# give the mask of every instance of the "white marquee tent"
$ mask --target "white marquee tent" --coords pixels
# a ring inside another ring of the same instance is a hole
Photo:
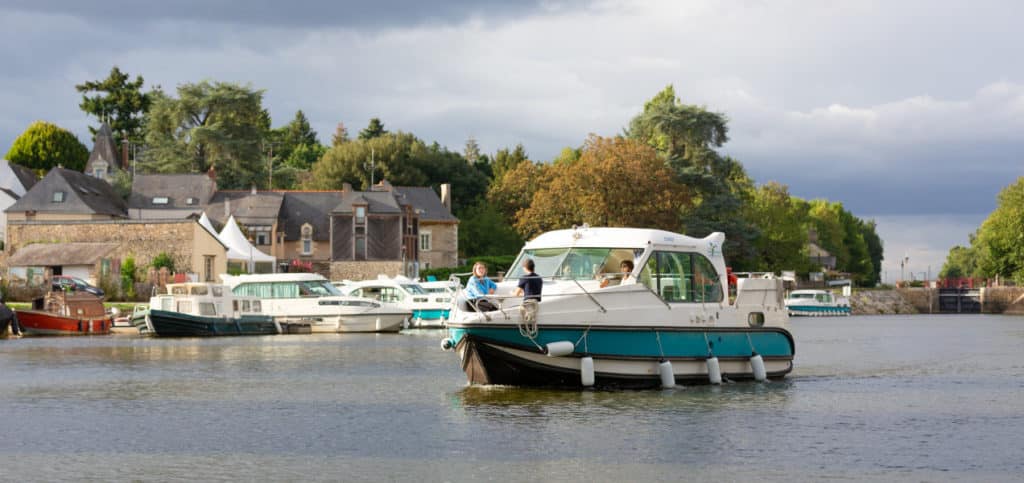
[[[229,247],[228,260],[245,261],[248,263],[249,272],[254,274],[256,263],[270,263],[272,272],[276,266],[276,258],[261,251],[253,246],[246,238],[242,232],[233,216],[231,216],[225,224],[218,237],[223,243]],[[204,226],[211,225],[208,218]],[[201,216],[200,223],[203,223]]]

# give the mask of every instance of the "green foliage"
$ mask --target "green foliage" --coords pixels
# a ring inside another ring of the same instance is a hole
[[[478,262],[484,262],[488,267],[490,276],[496,277],[499,272],[506,273],[508,272],[517,255],[503,255],[501,256],[483,256],[477,257],[467,260],[468,264],[460,266],[447,268],[439,268],[425,269],[420,271],[420,278],[424,280],[429,276],[433,276],[438,280],[448,280],[451,274],[458,274],[461,283],[465,284],[472,271],[472,265]]]
[[[482,255],[486,253],[510,253],[518,251],[522,247],[524,241],[496,207],[484,200],[462,212],[458,231],[460,255],[468,258]]]
[[[867,245],[867,249],[871,263],[871,272],[861,279],[861,283],[865,286],[872,286],[876,285],[881,281],[882,267],[882,262],[884,259],[884,245],[876,230],[876,224],[874,220],[870,220],[866,222],[860,221],[859,226],[862,237]]]
[[[123,200],[127,201],[130,196],[132,187],[132,175],[126,170],[115,170],[111,180],[111,185],[113,189]]]
[[[177,88],[178,99],[156,92],[147,120],[145,140],[148,146],[144,169],[164,173],[205,172],[214,164],[218,173],[218,186],[225,189],[243,189],[255,184],[265,187],[267,165],[260,150],[270,120],[262,105],[262,91],[231,83],[205,81],[195,84],[183,84]]]
[[[761,236],[753,243],[757,251],[756,264],[753,268],[757,271],[776,271],[787,270],[807,271],[809,264],[807,252],[807,233],[805,221],[805,211],[800,200],[793,199],[785,186],[771,181],[754,191],[751,201],[745,209],[747,219],[756,220]]]
[[[79,171],[83,170],[88,159],[89,151],[77,138],[74,134],[54,124],[41,121],[35,121],[15,141],[5,157],[9,161],[42,172],[47,171],[59,165],[71,170]]]
[[[365,141],[382,136],[388,133],[384,128],[384,126],[380,119],[375,117],[370,120],[367,127],[361,131],[358,136],[358,139]]]
[[[511,151],[507,148],[499,150],[496,154],[492,163],[492,170],[494,179],[500,179],[507,172],[520,164],[529,160],[524,148],[522,144],[517,144],[515,148]]]
[[[159,270],[161,268],[166,267],[170,272],[174,272],[175,266],[173,258],[171,255],[165,252],[161,252],[156,256],[152,260],[150,266],[155,269]]]
[[[1019,284],[1024,284],[1024,176],[1001,191],[997,198],[997,207],[982,224],[972,245],[977,261],[977,269],[983,276],[990,277],[998,276],[1012,279]]]
[[[337,146],[344,143],[349,141],[349,136],[347,128],[343,122],[339,122],[336,127],[334,134],[332,136],[332,147]]]
[[[436,191],[441,183],[451,183],[455,192],[452,203],[452,209],[456,216],[482,198],[486,191],[488,180],[485,174],[467,165],[461,155],[443,148],[435,143],[429,146],[411,134],[396,131],[370,139],[348,142],[330,148],[314,166],[306,187],[312,189],[340,189],[343,183],[349,183],[358,189],[368,189],[370,182],[369,164],[372,150],[373,155],[374,181],[385,179],[395,186],[433,186]]]
[[[981,276],[978,265],[977,252],[970,247],[958,246],[953,247],[950,251],[944,264],[939,274],[939,278],[964,278]]]
[[[141,91],[144,82],[142,76],[137,76],[134,81],[130,81],[130,75],[122,71],[115,65],[106,79],[95,81],[88,81],[75,86],[76,90],[83,94],[80,106],[81,110],[96,117],[107,121],[114,133],[127,137],[134,142],[142,141],[144,118],[152,100],[150,94]],[[99,129],[90,126],[90,131],[94,136]]]
[[[475,138],[470,137],[465,144],[463,155],[465,159],[468,164],[472,165],[477,162],[480,158],[481,154],[479,146]]]
[[[134,258],[129,256],[124,261],[121,266],[121,285],[120,283],[121,292],[126,300],[132,300],[136,298],[135,285],[137,273],[137,269],[135,263]]]

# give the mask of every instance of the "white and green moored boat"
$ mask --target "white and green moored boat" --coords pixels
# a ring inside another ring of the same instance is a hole
[[[669,387],[678,382],[718,383],[723,379],[762,379],[782,377],[791,371],[795,349],[788,325],[781,280],[765,278],[740,279],[733,303],[727,296],[726,267],[721,248],[726,236],[718,232],[701,239],[659,230],[623,228],[583,228],[547,232],[528,242],[494,296],[500,310],[477,313],[461,291],[441,347],[458,352],[469,383],[535,386],[588,386]],[[525,257],[535,260],[536,272],[544,278],[541,302],[523,302],[521,297],[513,296]],[[623,277],[617,273],[623,259],[634,262],[631,282],[618,283]],[[614,279],[602,288],[602,279]]]
[[[825,290],[808,289],[792,291],[784,301],[790,316],[848,316],[852,312],[848,298],[835,296],[832,292]]]

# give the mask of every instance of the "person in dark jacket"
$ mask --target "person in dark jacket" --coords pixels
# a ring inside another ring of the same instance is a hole
[[[9,323],[13,335],[20,336],[21,332],[16,313],[6,305],[4,293],[0,293],[0,325],[6,326]]]
[[[519,278],[518,286],[514,295],[522,295],[524,300],[534,300],[537,302],[541,302],[541,295],[543,280],[541,276],[535,273],[535,263],[531,258],[526,258],[522,265],[527,273]]]

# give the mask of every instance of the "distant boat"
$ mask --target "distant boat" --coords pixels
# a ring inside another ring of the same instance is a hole
[[[784,301],[790,316],[848,316],[851,312],[849,301],[846,297],[837,297],[831,292],[826,290],[809,289],[805,290],[794,290]]]
[[[104,335],[109,333],[112,324],[111,316],[107,314],[101,299],[87,292],[75,292],[51,291],[41,298],[34,300],[32,310],[16,310],[22,332],[26,335]]]
[[[446,290],[442,293],[433,293],[424,288],[419,282],[402,276],[391,278],[380,274],[377,279],[353,282],[343,287],[346,294],[353,296],[367,298],[383,302],[393,303],[411,312],[410,326],[418,328],[442,328],[450,314],[452,303],[453,293]]]
[[[183,283],[167,285],[168,293],[156,295],[151,298],[148,310],[136,310],[133,314],[133,323],[142,334],[169,337],[239,336],[244,335],[273,335],[281,332],[280,326],[268,315],[262,312],[261,302],[258,298],[235,296],[227,286],[208,283]]]

